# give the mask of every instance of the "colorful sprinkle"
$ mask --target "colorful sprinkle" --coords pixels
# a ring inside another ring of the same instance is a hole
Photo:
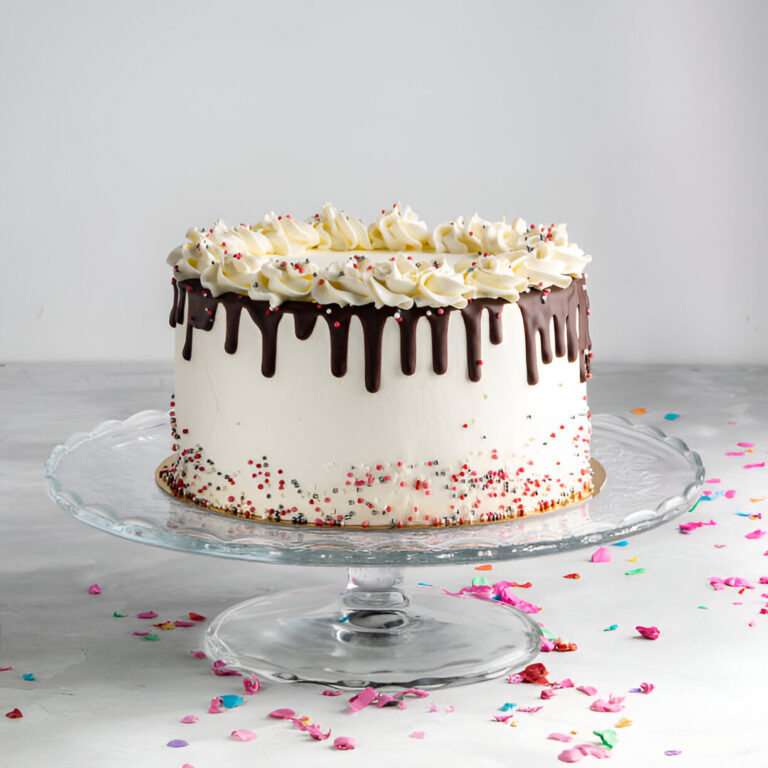
[[[168,747],[176,748],[180,748],[188,746],[190,744],[186,740],[180,739],[174,739],[166,743]]]
[[[88,589],[88,593],[94,595],[102,594],[101,593],[101,589],[99,585],[97,584],[92,584]]]

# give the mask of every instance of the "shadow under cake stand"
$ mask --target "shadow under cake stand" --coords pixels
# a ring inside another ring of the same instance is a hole
[[[206,632],[204,646],[207,655],[232,667],[273,680],[311,682],[350,688],[387,685],[429,687],[485,680],[526,666],[540,651],[541,630],[529,614],[495,600],[462,599],[423,583],[406,594],[403,585],[403,567],[463,563],[485,563],[597,545],[646,531],[688,510],[698,497],[705,473],[700,457],[681,441],[651,427],[633,425],[619,416],[593,415],[592,454],[604,468],[607,479],[598,496],[561,510],[505,522],[461,527],[367,530],[276,524],[212,513],[167,495],[154,483],[155,470],[167,456],[170,428],[168,412],[143,411],[123,421],[109,421],[54,448],[45,466],[48,495],[66,512],[98,529],[135,541],[176,550],[266,563],[347,566],[349,577],[345,588],[316,587],[271,593],[236,604],[215,618]]]

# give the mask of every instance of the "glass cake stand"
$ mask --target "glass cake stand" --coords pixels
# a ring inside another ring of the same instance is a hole
[[[407,595],[403,587],[403,566],[500,561],[606,543],[647,530],[689,510],[699,496],[705,472],[700,458],[681,441],[652,427],[633,425],[617,415],[593,416],[592,454],[605,469],[607,480],[597,496],[561,510],[500,523],[440,528],[360,530],[268,523],[204,511],[164,493],[154,482],[155,470],[168,455],[170,428],[168,412],[144,410],[123,421],[107,421],[88,433],[78,433],[54,448],[44,468],[49,496],[66,512],[98,529],[135,541],[176,550],[269,563],[346,566],[349,574],[346,588],[311,588],[267,594],[230,607],[213,620],[204,639],[206,654],[231,666],[272,680],[312,682],[351,688],[386,685],[428,687],[484,680],[527,665],[540,650],[540,627],[528,614],[496,600],[463,599],[423,584]]]

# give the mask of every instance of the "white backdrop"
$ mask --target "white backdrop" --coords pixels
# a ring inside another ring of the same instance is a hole
[[[768,204],[765,138],[768,134],[767,4],[759,0],[474,2],[246,2],[4,2],[0,6],[0,193],[2,290],[0,359],[171,359],[169,271],[164,258],[191,225],[209,225],[216,219],[256,222],[269,208],[304,218],[329,200],[367,221],[396,200],[410,204],[431,226],[462,213],[569,222],[569,233],[595,258],[589,271],[595,359],[737,363],[768,362],[768,260],[762,235]]]

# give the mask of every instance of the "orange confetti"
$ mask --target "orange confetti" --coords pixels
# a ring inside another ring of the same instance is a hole
[[[641,415],[646,413],[646,409],[644,408],[636,408],[638,409],[633,409],[630,411],[634,414],[636,414]]]
[[[475,570],[482,571],[488,571],[492,570],[493,566],[490,564],[483,564],[485,565],[480,565],[475,567]]]
[[[750,498],[750,501],[754,503],[760,502],[765,500],[766,497],[764,495],[763,497],[755,498]]]

